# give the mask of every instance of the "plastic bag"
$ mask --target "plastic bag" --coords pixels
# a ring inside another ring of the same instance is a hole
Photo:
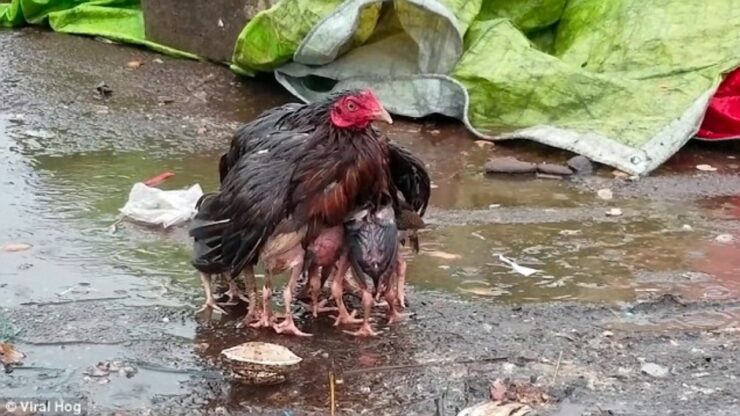
[[[196,213],[195,205],[204,192],[198,183],[188,189],[182,190],[163,190],[148,186],[143,183],[136,183],[131,190],[127,202],[121,210],[122,215],[136,221],[152,225],[160,225],[166,228],[184,223],[190,220]]]

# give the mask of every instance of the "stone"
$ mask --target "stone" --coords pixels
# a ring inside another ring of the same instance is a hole
[[[667,377],[669,372],[667,368],[657,364],[648,362],[648,363],[643,364],[640,371],[652,377],[657,378],[663,378]]]
[[[555,164],[547,163],[542,163],[537,165],[537,170],[542,173],[552,175],[568,176],[573,174],[573,170],[568,167],[564,165]]]
[[[592,162],[586,156],[578,155],[573,157],[567,161],[567,166],[574,171],[577,175],[588,175],[593,174],[594,170],[594,166]]]
[[[537,170],[537,166],[533,163],[521,161],[513,157],[497,157],[489,160],[484,166],[486,173],[532,173]]]

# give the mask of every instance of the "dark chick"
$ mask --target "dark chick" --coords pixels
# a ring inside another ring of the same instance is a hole
[[[389,316],[391,320],[396,318],[396,298],[397,290],[395,277],[398,263],[399,247],[398,230],[392,205],[389,204],[375,211],[367,209],[356,212],[345,224],[345,239],[348,249],[348,259],[357,282],[361,290],[363,313],[362,326],[352,335],[365,336],[376,335],[369,322],[369,315],[374,302],[374,295],[368,290],[366,280],[370,279],[374,283],[373,292],[378,295],[384,294],[389,306]],[[340,295],[336,300],[338,306],[342,305],[342,300]],[[341,274],[334,277],[338,280],[343,279]]]
[[[254,280],[253,266],[262,261],[267,271],[263,293],[263,312],[253,327],[273,326],[277,331],[305,335],[295,327],[290,311],[293,291],[303,266],[304,248],[326,229],[342,225],[344,219],[357,204],[371,204],[390,194],[387,145],[369,125],[374,120],[391,121],[390,117],[371,91],[352,91],[333,96],[313,108],[320,125],[265,134],[267,148],[253,149],[241,154],[235,163],[223,163],[221,188],[208,204],[202,204],[189,233],[196,242],[205,241],[207,247],[192,263],[202,273],[213,273],[213,265],[226,267],[232,279],[244,271]],[[274,325],[270,311],[271,275],[281,269],[291,269],[292,273],[284,292],[286,315],[282,323]],[[250,311],[249,320],[257,317],[257,311]]]

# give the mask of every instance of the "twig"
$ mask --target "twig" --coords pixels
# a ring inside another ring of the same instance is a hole
[[[334,375],[333,371],[330,371],[329,375],[330,391],[330,406],[331,416],[335,416],[336,407],[335,400],[335,382]]]
[[[551,384],[554,385],[557,377],[558,375],[559,370],[563,354],[563,353],[562,349],[559,354],[559,355],[555,370]]]
[[[37,302],[33,301],[21,303],[21,306],[52,306],[69,304],[76,303],[86,303],[106,301],[117,300],[121,300],[130,298],[130,296],[118,296],[116,297],[109,297],[91,298],[72,300],[67,300],[44,302]]]
[[[455,360],[438,361],[425,363],[419,363],[388,366],[383,366],[361,369],[350,370],[343,372],[344,375],[361,374],[365,373],[394,371],[403,370],[426,367],[433,367],[451,365],[459,365],[479,363],[486,363],[504,361],[510,358],[506,356],[500,357],[491,357],[479,359]]]

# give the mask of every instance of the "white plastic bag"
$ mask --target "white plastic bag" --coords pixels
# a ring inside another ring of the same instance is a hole
[[[163,190],[148,186],[142,183],[136,183],[131,190],[127,202],[121,210],[123,216],[139,222],[154,225],[161,225],[165,228],[184,223],[190,220],[196,214],[195,205],[204,192],[198,183],[188,189],[182,190]]]

